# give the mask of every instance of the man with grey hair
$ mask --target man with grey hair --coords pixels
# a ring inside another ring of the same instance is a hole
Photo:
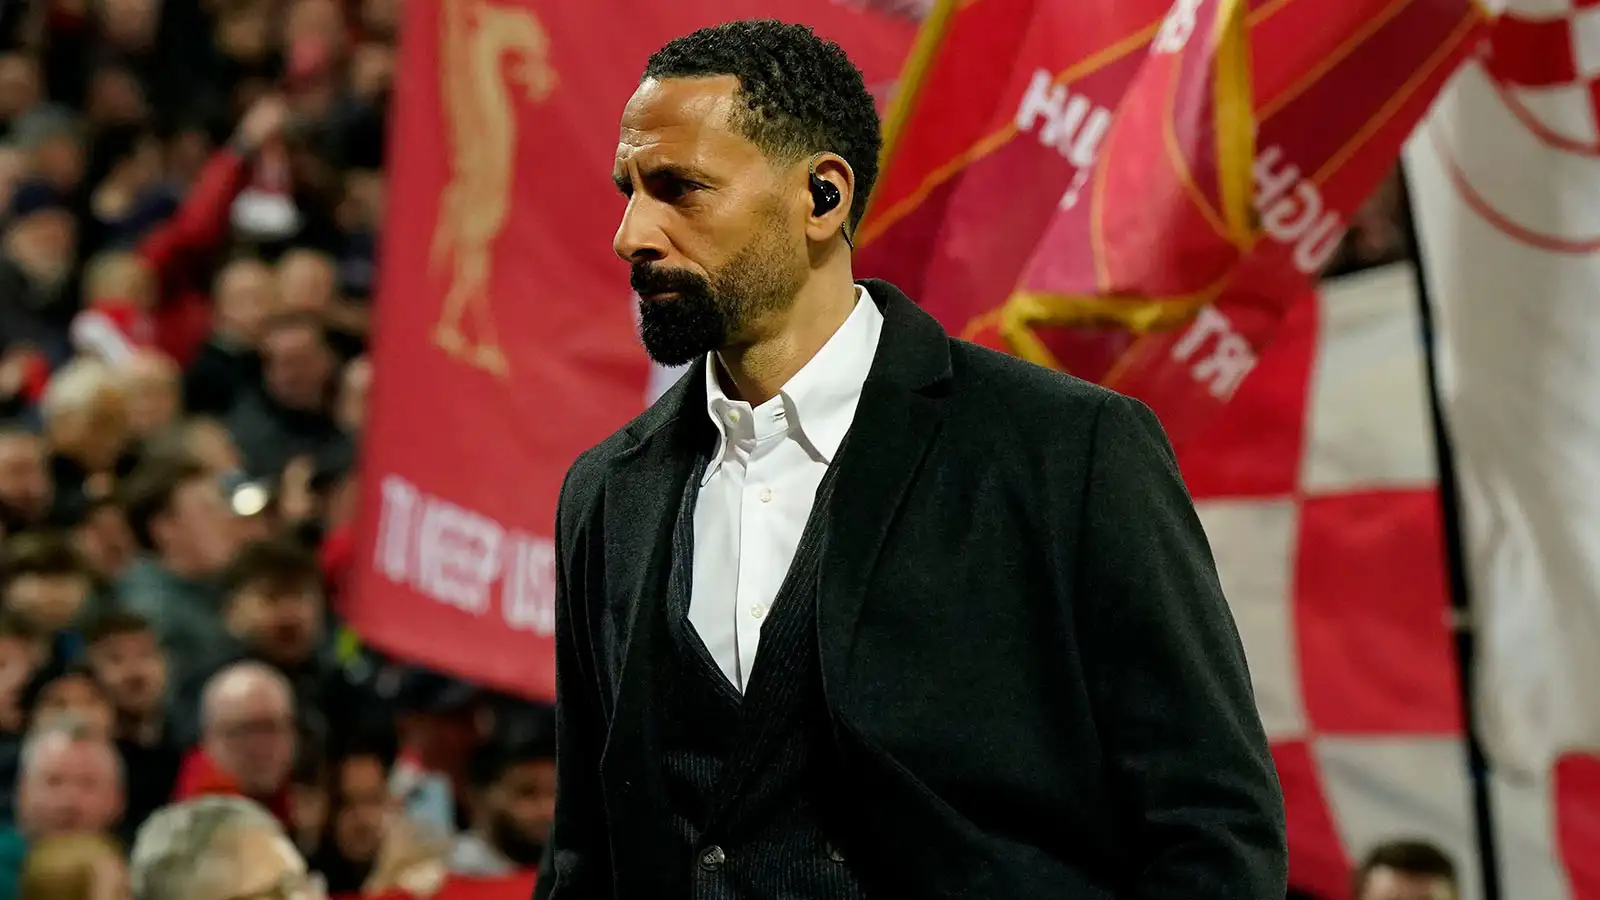
[[[139,830],[130,858],[130,881],[134,900],[227,900],[231,898],[271,898],[275,900],[321,900],[326,895],[321,880],[308,872],[306,862],[279,824],[265,808],[245,798],[229,796],[206,796],[164,807],[153,814]]]
[[[55,718],[31,731],[23,742],[17,786],[16,828],[0,831],[0,897],[15,897],[15,884],[29,845],[56,835],[86,832],[109,834],[122,814],[124,790],[120,758],[105,734],[75,717]]]

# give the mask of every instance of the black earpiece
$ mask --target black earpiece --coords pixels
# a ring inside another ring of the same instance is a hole
[[[810,187],[814,205],[813,214],[819,216],[823,215],[835,209],[841,201],[841,193],[837,186],[817,175],[813,166],[810,173]]]
[[[813,201],[813,215],[821,216],[836,209],[842,201],[842,193],[837,186],[817,175],[815,158],[812,160],[809,171],[810,189]],[[841,225],[841,232],[847,244],[853,251],[854,245],[848,222]]]

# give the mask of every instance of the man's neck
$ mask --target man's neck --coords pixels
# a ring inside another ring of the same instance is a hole
[[[847,270],[843,278],[815,279],[802,290],[793,303],[761,338],[750,344],[718,351],[718,358],[726,377],[724,387],[734,396],[753,405],[759,405],[776,396],[786,383],[813,358],[851,315],[859,294]]]

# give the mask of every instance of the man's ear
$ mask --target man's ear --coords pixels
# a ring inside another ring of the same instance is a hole
[[[831,152],[824,152],[812,157],[807,173],[807,187],[811,200],[806,231],[807,239],[818,242],[825,242],[841,232],[849,242],[849,221],[853,205],[855,180],[853,171],[843,158]],[[817,203],[819,191],[814,187],[813,177],[837,190],[838,202],[829,208]]]

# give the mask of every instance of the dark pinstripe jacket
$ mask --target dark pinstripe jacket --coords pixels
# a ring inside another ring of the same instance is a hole
[[[1253,700],[1243,655],[1201,527],[1160,426],[1144,406],[1102,388],[949,338],[937,323],[886,282],[866,282],[887,321],[839,468],[817,591],[817,637],[840,800],[854,812],[841,842],[870,892],[889,900],[1282,900],[1287,878],[1282,797]],[[649,900],[663,894],[667,825],[657,736],[647,724],[663,652],[659,637],[675,507],[697,452],[691,439],[704,414],[703,380],[694,371],[631,424],[576,460],[563,487],[558,517],[558,808],[541,892],[557,900]]]

